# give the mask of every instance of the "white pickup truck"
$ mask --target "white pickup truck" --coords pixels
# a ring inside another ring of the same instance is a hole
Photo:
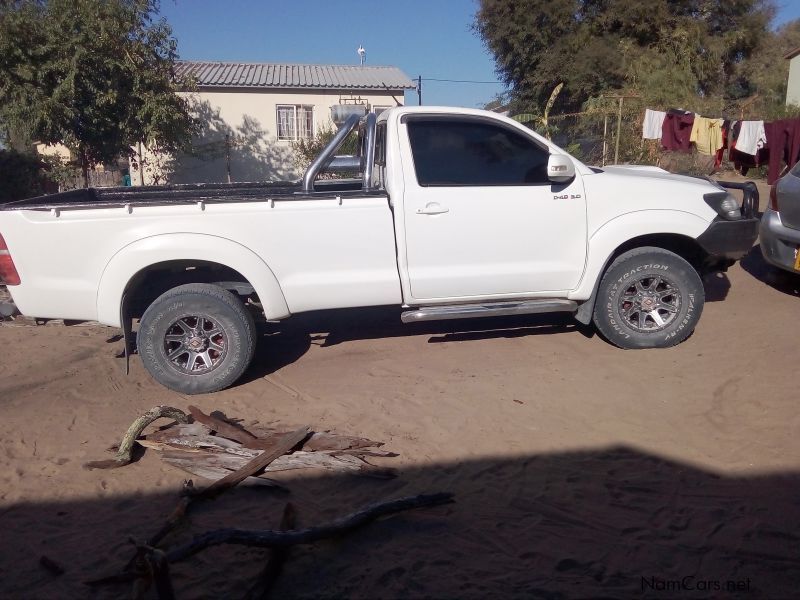
[[[23,315],[94,321],[123,328],[127,343],[138,318],[137,350],[150,374],[167,387],[189,394],[220,390],[236,382],[252,361],[256,340],[253,313],[275,321],[303,311],[383,305],[403,306],[403,322],[565,311],[587,325],[590,321],[609,342],[623,348],[650,348],[676,345],[692,333],[704,306],[703,272],[727,268],[750,249],[757,235],[757,192],[746,184],[742,205],[719,185],[703,179],[670,174],[655,167],[588,167],[539,135],[510,119],[480,110],[431,107],[397,107],[376,116],[351,117],[298,183],[224,184],[78,190],[7,204],[0,211],[0,276]],[[335,155],[347,136],[359,132],[359,153],[353,157]],[[358,179],[319,178],[322,172],[355,168]]]

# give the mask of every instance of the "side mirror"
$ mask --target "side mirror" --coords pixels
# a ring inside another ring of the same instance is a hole
[[[548,179],[552,182],[557,183],[566,183],[575,178],[575,169],[574,165],[568,156],[557,154],[551,154],[548,159],[547,172]]]

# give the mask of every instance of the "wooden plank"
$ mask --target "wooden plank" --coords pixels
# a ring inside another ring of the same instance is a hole
[[[297,451],[290,455],[284,455],[277,458],[264,469],[265,473],[271,473],[298,469],[311,468],[321,469],[338,472],[349,472],[383,478],[395,477],[395,470],[373,466],[359,457],[346,454],[336,455],[320,452],[309,452]],[[179,450],[162,452],[162,460],[184,470],[200,475],[199,469],[207,469],[213,471],[220,469],[226,469],[232,471],[240,469],[247,463],[247,459],[237,455],[221,453],[189,453]]]
[[[271,451],[266,451],[252,459],[238,470],[216,481],[198,495],[207,498],[212,497],[229,488],[235,486],[247,477],[255,475],[261,471],[277,458],[290,451],[307,437],[311,429],[305,425],[286,438]]]
[[[236,441],[243,445],[248,442],[252,442],[258,440],[256,436],[244,429],[213,416],[207,415],[194,405],[189,405],[188,409],[192,417],[198,422],[206,426],[211,430],[216,431],[219,435]]]

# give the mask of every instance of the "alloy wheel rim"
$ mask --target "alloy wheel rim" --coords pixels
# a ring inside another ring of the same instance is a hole
[[[671,281],[660,275],[649,275],[637,279],[629,284],[619,297],[618,306],[619,317],[627,326],[638,332],[645,332],[650,333],[664,330],[676,319],[681,307],[681,295],[679,290]]]
[[[177,319],[168,327],[164,337],[164,348],[167,359],[172,367],[184,374],[198,375],[207,373],[213,370],[224,360],[227,350],[227,338],[223,329],[215,320],[203,315],[187,315]]]

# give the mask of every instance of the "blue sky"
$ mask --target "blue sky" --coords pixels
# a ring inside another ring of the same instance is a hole
[[[162,0],[161,11],[173,28],[181,58],[193,60],[211,60],[345,64],[358,64],[357,48],[361,44],[367,50],[367,64],[398,66],[412,78],[422,75],[423,104],[480,107],[505,88],[497,81],[492,58],[470,27],[478,3],[474,0],[411,0],[374,2],[347,0],[291,0],[284,2],[257,0]],[[779,10],[776,24],[800,17],[800,0],[778,0]],[[468,80],[494,83],[460,83],[433,81],[433,79]],[[406,94],[408,104],[416,104],[416,93],[412,91]]]

